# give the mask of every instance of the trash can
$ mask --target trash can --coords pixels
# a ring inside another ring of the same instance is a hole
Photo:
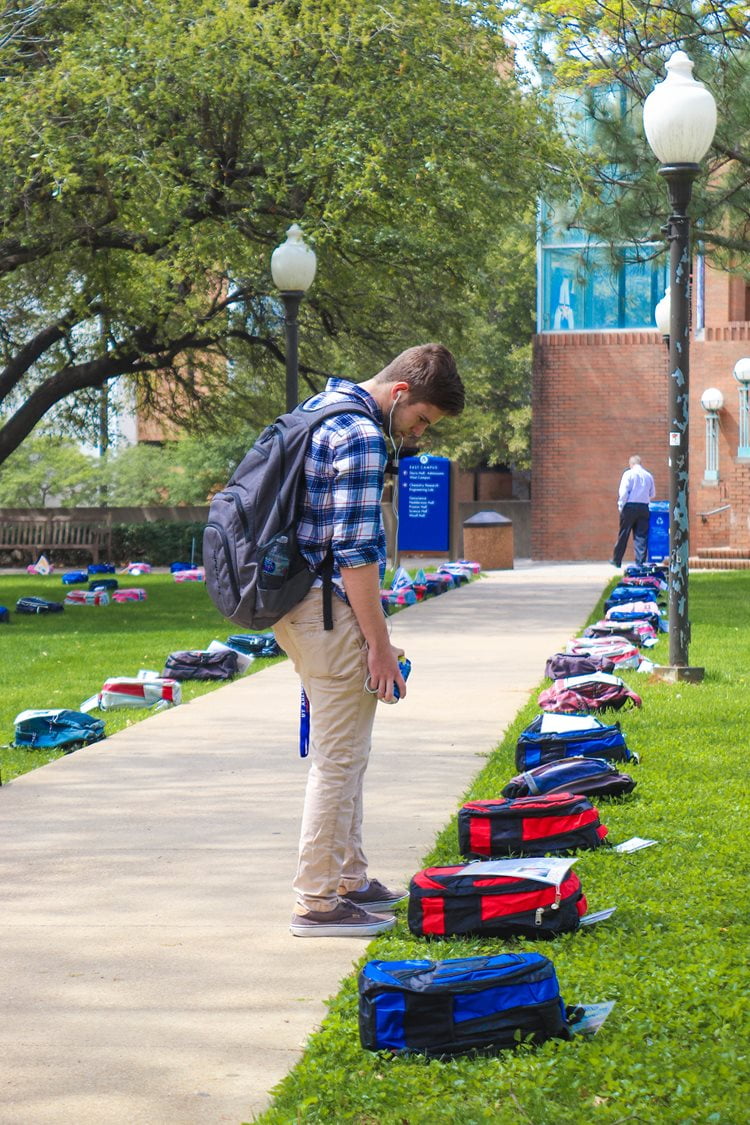
[[[463,554],[466,558],[479,562],[483,569],[491,570],[500,569],[513,569],[514,561],[514,541],[512,520],[493,511],[480,511],[463,522]]]
[[[652,563],[657,563],[669,560],[670,552],[670,501],[652,501],[649,505],[649,524],[647,562]]]

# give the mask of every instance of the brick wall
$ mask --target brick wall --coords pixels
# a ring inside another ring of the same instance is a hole
[[[667,498],[668,481],[664,464],[666,443],[667,369],[666,348],[657,332],[615,332],[548,333],[535,337],[532,405],[532,557],[555,560],[609,559],[617,532],[616,498],[619,480],[631,454],[638,453],[655,478],[658,498]]]
[[[655,478],[657,499],[668,499],[668,361],[665,345],[657,332],[612,332],[546,333],[535,337],[532,397],[532,558],[555,560],[604,560],[611,557],[618,521],[616,502],[618,482],[631,454],[638,453]],[[732,373],[737,359],[750,355],[750,322],[713,322],[708,316],[704,339],[692,341],[690,377],[690,465],[691,555],[701,546],[750,547],[750,462],[737,460],[738,389]],[[719,482],[705,485],[705,415],[700,404],[701,393],[709,386],[720,387],[726,403],[720,415]],[[725,275],[707,285],[707,309],[730,309],[727,294],[730,279]],[[699,514],[730,502],[730,511],[704,519]],[[625,557],[632,560],[632,544]]]

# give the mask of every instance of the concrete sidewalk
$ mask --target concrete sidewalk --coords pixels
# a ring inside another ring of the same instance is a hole
[[[295,940],[288,931],[297,834],[307,768],[297,754],[298,682],[288,661],[114,735],[111,739],[17,779],[2,790],[2,958],[5,1000],[0,1036],[3,1076],[0,1110],[1,1125],[240,1125],[268,1105],[270,1088],[290,1070],[325,1012],[325,1003],[366,947],[361,939]],[[366,843],[374,876],[405,886],[469,784],[543,674],[545,659],[582,625],[612,572],[606,564],[531,565],[497,573],[393,617],[393,638],[414,662],[406,701],[379,710],[366,789]]]

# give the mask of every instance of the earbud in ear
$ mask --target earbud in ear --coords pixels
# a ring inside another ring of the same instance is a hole
[[[398,391],[396,396],[394,400],[394,406],[400,399],[402,395],[402,392]]]

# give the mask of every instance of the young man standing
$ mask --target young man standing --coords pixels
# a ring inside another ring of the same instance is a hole
[[[376,375],[358,385],[335,377],[311,403],[348,402],[361,413],[344,413],[327,420],[314,431],[305,464],[305,491],[297,530],[300,549],[314,569],[319,568],[331,547],[334,561],[333,630],[324,630],[322,581],[317,581],[306,598],[274,626],[276,637],[295,665],[310,703],[310,764],[301,830],[291,933],[299,937],[373,935],[393,927],[396,919],[379,915],[407,896],[390,890],[369,875],[362,843],[362,794],[377,700],[392,701],[395,684],[402,699],[407,690],[398,665],[399,650],[391,645],[380,596],[387,555],[380,505],[387,454],[385,434],[397,453],[404,441],[411,444],[444,415],[458,415],[464,407],[464,389],[452,354],[440,344],[428,344],[407,349]]]

